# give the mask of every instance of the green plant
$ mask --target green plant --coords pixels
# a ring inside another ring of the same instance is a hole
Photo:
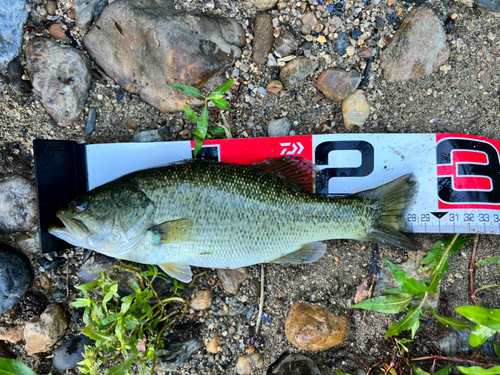
[[[197,124],[197,128],[193,133],[195,136],[195,143],[194,156],[196,157],[204,142],[207,136],[207,132],[210,132],[215,135],[221,135],[226,134],[226,129],[219,127],[208,129],[209,118],[208,109],[208,102],[212,101],[214,105],[223,110],[230,110],[228,103],[223,98],[224,94],[231,86],[234,80],[235,79],[231,79],[214,90],[206,97],[195,87],[187,85],[175,83],[169,84],[173,88],[180,90],[185,94],[189,96],[204,100],[203,110],[199,116],[192,110],[188,107],[184,105],[185,112],[189,120]]]
[[[403,320],[393,323],[388,330],[385,337],[397,336],[403,331],[410,330],[413,339],[419,326],[419,318],[430,294],[436,293],[440,281],[449,267],[448,263],[448,259],[465,245],[471,238],[463,238],[459,239],[457,234],[451,239],[447,239],[439,241],[431,248],[422,262],[421,271],[431,270],[429,278],[423,281],[416,280],[412,278],[403,270],[389,261],[385,260],[392,274],[399,284],[398,288],[389,289],[385,291],[388,295],[372,298],[364,301],[353,306],[353,308],[357,308],[386,313],[398,313],[404,311],[413,299],[420,299],[419,305],[410,307],[406,316]]]
[[[179,280],[173,279],[173,285],[170,289],[173,293],[175,295],[179,297],[181,297],[181,293],[177,291],[179,290],[184,290],[184,285],[180,282],[177,281]]]
[[[86,346],[83,360],[79,369],[84,374],[102,374],[103,366],[119,363],[108,369],[104,375],[119,375],[129,374],[129,369],[134,362],[143,366],[140,375],[149,370],[154,373],[156,356],[167,354],[161,341],[162,334],[173,322],[176,316],[186,311],[186,306],[183,299],[177,296],[161,297],[153,287],[154,279],[161,278],[167,281],[156,266],[119,263],[108,270],[101,272],[97,281],[76,287],[82,292],[84,298],[79,298],[71,304],[75,307],[85,307],[83,321],[86,325],[82,333],[95,340],[95,344],[91,346]],[[133,274],[138,280],[130,284],[134,292],[124,297],[120,297],[117,292],[119,280],[114,270]],[[174,307],[175,302],[183,304]]]
[[[39,375],[33,371],[20,361],[15,359],[5,358],[0,358],[0,375]],[[51,375],[52,373],[47,374]]]

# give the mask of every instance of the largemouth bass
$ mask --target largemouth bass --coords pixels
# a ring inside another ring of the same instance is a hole
[[[147,264],[157,264],[169,275],[183,282],[191,281],[191,266],[231,269],[261,263],[310,263],[320,258],[326,252],[326,245],[317,241],[342,238],[371,241],[412,250],[418,249],[416,244],[404,234],[405,224],[403,219],[416,187],[411,173],[379,187],[344,197],[331,197],[314,194],[313,165],[298,157],[283,157],[249,165],[239,165],[196,160],[134,172],[99,187],[78,198],[56,214],[65,227],[50,226],[49,232],[73,245],[91,249],[109,256]]]

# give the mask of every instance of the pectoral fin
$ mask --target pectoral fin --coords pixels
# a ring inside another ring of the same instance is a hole
[[[164,244],[172,242],[181,241],[187,239],[190,233],[193,224],[192,220],[188,219],[180,219],[178,220],[168,221],[150,228],[149,231],[153,233],[154,243],[155,245]]]
[[[316,261],[324,255],[327,247],[326,244],[318,242],[314,242],[303,245],[300,249],[274,260],[269,263],[283,263],[294,264],[311,263]]]
[[[182,282],[186,283],[192,281],[192,275],[190,266],[188,264],[178,263],[163,263],[158,265],[162,270],[170,276]]]

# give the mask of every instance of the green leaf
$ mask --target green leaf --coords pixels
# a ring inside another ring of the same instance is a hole
[[[86,335],[90,338],[96,341],[107,341],[111,339],[111,337],[102,333],[103,332],[94,331],[92,326],[89,325],[83,329],[82,334]]]
[[[98,285],[98,281],[94,281],[94,282],[89,283],[78,286],[75,288],[83,291],[87,291]]]
[[[201,149],[204,143],[204,139],[201,138],[197,136],[196,135],[194,143],[195,145],[194,153],[194,157],[196,157],[198,153]]]
[[[0,375],[39,375],[33,371],[23,363],[17,360],[8,358],[0,358]]]
[[[402,291],[401,287],[396,287],[398,288],[392,288],[384,290],[385,293],[390,294],[400,294],[404,292]]]
[[[90,301],[91,300],[87,299],[78,298],[78,299],[70,304],[74,307],[86,307],[90,305]]]
[[[214,100],[218,100],[222,99],[224,95],[220,94],[214,94],[216,95],[212,95],[207,99],[214,101]]]
[[[401,293],[403,294],[394,295],[382,296],[369,299],[357,304],[351,307],[374,311],[386,313],[398,313],[404,310],[408,304],[412,301],[413,297],[412,295]]]
[[[495,353],[499,359],[500,357],[500,344],[498,343],[494,340],[492,341],[493,343]]]
[[[130,357],[122,363],[119,365],[114,366],[106,371],[105,375],[126,375],[128,370],[134,362],[135,358],[137,357],[138,353],[135,353]]]
[[[224,94],[231,86],[234,80],[234,78],[231,79],[214,90],[212,92],[210,95],[211,96],[219,94]]]
[[[198,89],[192,86],[182,84],[178,84],[174,83],[168,85],[172,87],[180,90],[185,94],[192,97],[203,98],[204,100],[204,97]]]
[[[100,321],[100,326],[106,326],[112,323],[122,314],[118,313],[115,313],[117,314],[113,314],[106,317]]]
[[[120,310],[122,314],[125,314],[129,309],[136,295],[134,292],[133,294],[123,297],[121,301],[121,308]]]
[[[434,371],[434,375],[448,375],[452,365],[449,365],[447,366],[442,369],[435,372]]]
[[[388,260],[384,260],[388,265],[390,270],[394,277],[398,282],[402,290],[407,293],[412,294],[417,294],[431,291],[430,290],[425,283],[421,281],[415,280],[409,276],[406,272]]]
[[[500,309],[491,309],[479,306],[460,306],[455,309],[458,313],[462,315],[468,319],[474,322],[487,327],[493,330],[500,332]]]
[[[211,128],[207,130],[214,135],[218,136],[222,136],[226,134],[225,129],[221,127],[213,127],[215,128]]]
[[[496,256],[489,256],[485,259],[477,263],[476,265],[479,266],[491,264],[500,263],[500,256],[494,255]]]
[[[469,367],[457,366],[457,369],[466,375],[499,375],[500,373],[500,366],[496,366],[488,369],[481,368],[483,367],[475,366]]]
[[[206,133],[207,135],[208,123],[208,108],[206,102],[205,105],[199,117],[197,129],[199,133],[197,134],[200,138],[205,139]]]
[[[454,329],[458,331],[468,328],[474,328],[475,326],[476,325],[464,322],[452,317],[446,317],[441,315],[437,315],[433,309],[433,308],[429,306],[429,308],[431,312],[438,320],[440,322],[444,325],[448,325],[452,327]]]
[[[342,371],[335,369],[332,370],[334,371],[336,375],[350,375],[350,374],[342,372]]]
[[[185,112],[189,120],[196,123],[199,121],[198,117],[195,112],[188,107],[186,106],[184,106]]]
[[[414,369],[413,373],[416,375],[429,375],[429,373],[415,366],[413,366],[413,371]]]
[[[212,102],[219,108],[225,110],[231,110],[227,102],[223,99],[212,99]]]
[[[480,324],[478,324],[472,331],[469,338],[469,342],[472,347],[476,347],[482,344],[489,338],[494,335],[496,331]]]
[[[408,314],[402,321],[393,323],[389,328],[385,336],[384,337],[398,336],[402,331],[411,330],[412,334],[412,339],[413,339],[417,330],[419,326],[419,319],[421,312],[422,306],[417,307],[415,306],[410,308]]]

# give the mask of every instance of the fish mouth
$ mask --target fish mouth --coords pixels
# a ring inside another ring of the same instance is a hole
[[[77,234],[75,231],[79,232],[78,235],[89,235],[89,230],[83,223],[80,219],[67,217],[64,213],[60,211],[56,213],[56,217],[62,222],[63,226],[50,225],[48,229],[49,233],[61,239],[74,244],[77,239]]]

